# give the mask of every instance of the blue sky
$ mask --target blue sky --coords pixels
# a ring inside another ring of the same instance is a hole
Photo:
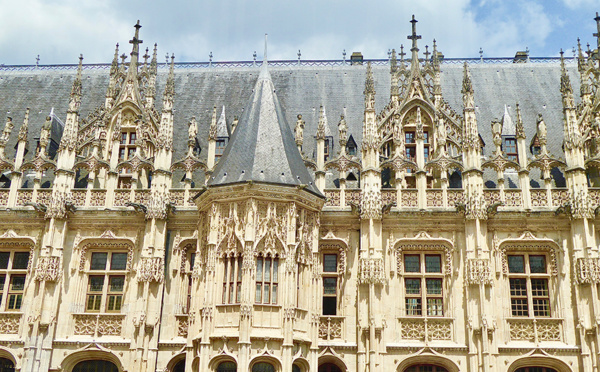
[[[76,63],[80,52],[84,55],[86,63],[110,62],[117,41],[127,53],[135,22],[139,18],[142,24],[141,35],[145,47],[157,42],[162,62],[166,53],[174,53],[177,61],[206,61],[211,51],[215,61],[250,60],[254,50],[261,59],[264,32],[269,34],[269,58],[274,59],[296,59],[299,48],[303,59],[342,59],[342,51],[361,51],[366,58],[387,58],[387,50],[409,44],[406,37],[410,32],[410,18],[413,13],[419,21],[417,32],[423,36],[420,45],[431,45],[433,38],[437,39],[439,49],[448,57],[479,57],[479,48],[483,49],[485,57],[513,57],[516,51],[529,48],[531,56],[556,56],[563,47],[569,56],[578,36],[595,49],[597,40],[592,35],[596,30],[595,15],[600,9],[600,0],[394,0],[373,0],[369,2],[358,0],[204,0],[200,2],[189,0],[158,1],[142,0],[0,0],[0,64],[34,64],[39,53],[41,64]]]

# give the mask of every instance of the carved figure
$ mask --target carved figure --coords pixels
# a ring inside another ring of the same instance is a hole
[[[341,141],[345,141],[347,137],[347,129],[348,131],[347,123],[346,123],[344,115],[341,115],[340,121],[338,125],[339,135],[340,142]]]
[[[297,120],[294,132],[295,134],[295,140],[297,144],[302,144],[303,140],[303,131],[305,126],[305,122],[302,118],[301,114],[296,115],[298,120]]]

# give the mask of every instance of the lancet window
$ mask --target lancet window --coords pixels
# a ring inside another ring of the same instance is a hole
[[[336,254],[326,253],[322,255],[322,261],[323,265],[322,270],[323,292],[322,303],[323,315],[337,315],[338,301],[338,255]]]
[[[22,251],[14,250],[12,251],[4,251],[0,252],[0,307],[10,311],[16,311],[21,309],[22,305],[30,255],[30,251]]]
[[[125,288],[128,252],[124,251],[93,251],[89,262],[88,283],[86,297],[86,312],[120,312],[122,308]]]
[[[256,283],[255,302],[258,304],[277,304],[278,298],[278,281],[279,259],[276,257],[259,255],[256,262]]]
[[[192,277],[195,260],[196,253],[189,249],[190,252],[187,253],[187,257],[185,271],[185,275],[186,295],[186,300],[185,304],[184,313],[189,313],[190,308],[191,304],[192,294]]]
[[[230,255],[223,258],[223,285],[222,304],[237,304],[241,302],[242,271],[242,256]]]
[[[508,276],[510,289],[511,315],[515,317],[551,317],[549,285],[548,260],[546,254],[525,254],[512,254],[507,256],[508,266]]]
[[[442,255],[433,253],[406,253],[403,255],[404,277],[405,310],[407,316],[419,316],[435,317],[444,315],[444,280]]]

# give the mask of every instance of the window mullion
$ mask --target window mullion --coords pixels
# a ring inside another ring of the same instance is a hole
[[[101,305],[100,308],[102,312],[107,312],[108,300],[107,302],[108,292],[108,288],[110,284],[110,278],[109,273],[105,271],[103,274],[104,275],[104,279],[102,291]]]

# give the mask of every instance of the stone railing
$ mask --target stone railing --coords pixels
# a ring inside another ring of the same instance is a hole
[[[139,204],[148,205],[151,197],[151,190],[149,189],[139,189],[134,191],[134,202]]]
[[[47,206],[51,204],[50,203],[52,196],[52,190],[50,189],[41,189],[37,190],[37,197],[36,202],[39,203],[43,204]]]
[[[131,190],[129,189],[116,189],[114,192],[114,206],[126,206],[127,203],[131,201]]]
[[[484,199],[487,205],[489,205],[502,201],[501,194],[499,189],[484,189],[483,192]]]
[[[28,203],[32,202],[33,193],[33,189],[19,189],[17,193],[17,205],[24,205]]]
[[[8,204],[9,192],[11,192],[7,189],[1,189],[0,192],[0,207],[6,206]]]
[[[522,198],[522,193],[520,189],[507,189],[505,190],[504,191],[504,206],[509,207],[522,207],[523,203]]]
[[[562,323],[562,319],[539,318],[535,319],[525,318],[527,319],[520,319],[515,318],[511,319],[507,319],[511,341],[528,341],[537,343],[543,341],[562,341],[562,333],[561,329]]]
[[[531,205],[533,207],[547,207],[548,205],[548,193],[546,189],[531,189],[530,191]]]
[[[89,206],[97,207],[101,207],[105,205],[106,201],[106,190],[100,189],[93,189],[95,190],[91,190],[91,196]]]
[[[171,189],[170,192],[170,202],[177,207],[183,207],[187,205],[185,198],[185,190],[183,189]]]
[[[412,340],[430,341],[431,340],[452,340],[452,329],[453,319],[449,318],[418,318],[406,317],[399,319],[400,327],[401,328],[400,333],[401,339]]]
[[[596,207],[596,206],[600,205],[600,189],[598,188],[590,188],[588,189],[588,193],[591,203],[592,201],[592,206]]]
[[[319,338],[326,340],[343,339],[344,337],[343,331],[344,329],[344,316],[321,316],[319,320],[318,334]]]
[[[82,314],[73,314],[75,324],[74,331],[75,335],[104,336],[121,336],[123,327],[123,321],[125,317],[125,314],[89,314],[86,313]]]
[[[175,315],[177,328],[177,336],[182,337],[187,337],[188,335],[189,323],[189,315],[187,314],[178,314],[180,315]]]
[[[401,202],[399,206],[397,207],[418,207],[418,190],[414,189],[402,189],[401,192]]]
[[[384,206],[390,203],[397,203],[397,191],[394,189],[382,189],[381,192],[382,199],[382,203]]]
[[[86,189],[75,189],[71,190],[71,200],[75,206],[80,207],[85,206],[87,191]]]
[[[18,334],[19,330],[20,322],[22,317],[22,313],[15,313],[5,312],[0,314],[0,334]]]
[[[427,189],[426,191],[426,195],[427,207],[443,207],[444,205],[444,194],[442,189]]]

